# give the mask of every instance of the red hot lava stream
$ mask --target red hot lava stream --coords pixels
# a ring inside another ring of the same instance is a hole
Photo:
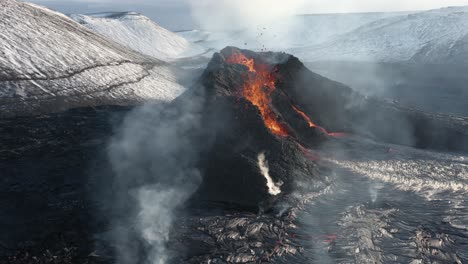
[[[226,62],[232,64],[240,64],[246,66],[250,72],[244,80],[244,86],[242,92],[244,97],[257,107],[261,113],[262,117],[267,128],[276,135],[282,136],[284,137],[289,135],[288,128],[278,120],[277,116],[271,107],[271,96],[276,88],[276,80],[266,65],[258,63],[252,58],[248,58],[244,55],[240,53],[236,53],[226,58]],[[291,105],[294,111],[295,111],[305,119],[309,125],[309,127],[319,129],[329,136],[336,137],[346,136],[344,133],[330,133],[325,129],[315,124],[305,113],[295,106]]]
[[[249,74],[244,83],[243,92],[243,96],[259,109],[263,118],[266,127],[273,133],[280,136],[287,136],[289,135],[287,127],[278,120],[277,116],[271,108],[270,106],[271,100],[271,95],[276,88],[275,85],[275,79],[265,65],[255,63],[253,58],[249,59],[242,54],[238,53],[232,55],[225,60],[229,63],[245,65],[249,70]]]
[[[329,136],[334,137],[344,137],[349,135],[347,133],[337,132],[329,132],[324,128],[315,124],[311,120],[305,113],[296,107],[297,106],[292,105],[292,108],[306,120],[311,128],[315,128],[319,129]]]

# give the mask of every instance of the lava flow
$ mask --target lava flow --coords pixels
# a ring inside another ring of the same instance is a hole
[[[308,122],[310,128],[311,127],[317,127],[317,125],[311,121],[311,120],[304,112],[300,110],[296,107],[293,105],[292,104],[292,108],[299,114]]]
[[[292,105],[292,108],[306,120],[311,128],[316,128],[321,130],[326,134],[331,136],[331,132],[330,134],[327,130],[320,126],[318,126],[314,123],[311,120],[305,113],[296,107],[297,106]]]
[[[306,120],[311,128],[315,128],[319,129],[329,136],[337,138],[340,137],[345,137],[349,136],[349,134],[340,132],[329,132],[324,128],[313,123],[309,117],[302,111],[296,107],[297,106],[292,105],[292,108]]]
[[[243,90],[242,91],[243,96],[259,109],[263,118],[266,127],[273,133],[280,136],[288,136],[289,134],[287,126],[283,124],[278,120],[277,116],[271,107],[271,96],[276,88],[275,84],[276,82],[275,78],[271,73],[271,72],[266,65],[257,62],[252,58],[248,58],[244,55],[240,53],[236,53],[229,56],[226,60],[227,63],[234,64],[240,64],[246,66],[250,73],[245,77]],[[321,130],[323,133],[333,137],[338,137],[346,135],[341,133],[330,133],[322,127],[317,125],[302,111],[298,107],[291,105],[293,109],[307,121],[309,127]]]
[[[243,96],[259,109],[260,111],[266,126],[273,133],[280,136],[287,136],[289,135],[287,127],[280,122],[277,118],[277,116],[271,108],[271,95],[276,88],[275,85],[275,79],[265,65],[257,64],[253,58],[249,59],[242,54],[238,53],[230,56],[225,61],[232,64],[242,64],[249,68],[249,73],[244,83],[243,92]]]

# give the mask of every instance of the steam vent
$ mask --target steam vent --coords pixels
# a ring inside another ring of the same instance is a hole
[[[320,158],[311,151],[325,141],[334,140],[343,136],[364,136],[385,142],[429,148],[456,150],[468,149],[468,135],[458,128],[465,126],[454,119],[441,118],[400,107],[395,103],[366,98],[352,91],[349,87],[325,78],[310,71],[295,57],[284,53],[264,52],[260,53],[228,47],[215,54],[197,84],[174,102],[174,106],[188,104],[188,102],[199,102],[205,126],[202,135],[197,135],[210,146],[205,150],[200,167],[203,173],[203,182],[197,196],[204,200],[237,204],[254,209],[267,208],[278,198],[295,190],[304,182],[322,182],[316,163]],[[401,130],[402,126],[410,129]]]

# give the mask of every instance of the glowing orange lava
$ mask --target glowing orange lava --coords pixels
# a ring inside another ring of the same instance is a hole
[[[312,122],[310,118],[302,111],[296,107],[297,106],[292,105],[292,108],[306,120],[311,128],[316,128],[320,130],[325,134],[329,135],[330,136],[335,136],[330,133],[324,128],[320,126],[319,126]]]
[[[292,104],[292,108],[299,114],[308,122],[310,128],[311,127],[316,127],[316,123],[315,125],[311,120],[304,112],[300,110],[296,107],[293,105]]]
[[[253,58],[249,59],[242,54],[234,54],[232,55],[226,59],[226,62],[232,64],[240,64],[244,65],[248,67],[250,72],[255,72],[254,64],[254,60]]]
[[[292,105],[292,108],[306,120],[311,128],[316,128],[320,130],[325,134],[331,137],[338,138],[350,137],[350,134],[341,132],[329,132],[324,128],[313,123],[309,117],[302,111],[296,107],[297,106]]]
[[[279,122],[277,116],[271,108],[271,96],[275,89],[275,79],[265,65],[257,64],[253,58],[249,59],[241,53],[231,55],[225,61],[232,64],[241,64],[246,66],[249,70],[249,74],[244,83],[243,92],[243,96],[259,109],[263,118],[265,125],[273,133],[280,136],[288,136],[288,130],[286,126]]]

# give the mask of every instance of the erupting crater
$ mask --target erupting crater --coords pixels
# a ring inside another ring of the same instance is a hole
[[[249,101],[252,104],[259,109],[266,127],[274,134],[281,137],[294,136],[291,127],[288,123],[276,109],[273,104],[273,95],[275,91],[279,76],[277,68],[275,64],[269,64],[266,60],[253,57],[249,58],[240,51],[235,51],[225,57],[225,62],[229,64],[238,64],[246,66],[249,71],[242,75],[243,86],[238,94]],[[292,103],[288,95],[283,92],[283,103],[289,104],[291,108],[307,123],[308,127],[319,130],[323,135],[327,135],[333,137],[336,135],[344,135],[341,133],[330,133],[322,127],[315,124],[307,114]]]

